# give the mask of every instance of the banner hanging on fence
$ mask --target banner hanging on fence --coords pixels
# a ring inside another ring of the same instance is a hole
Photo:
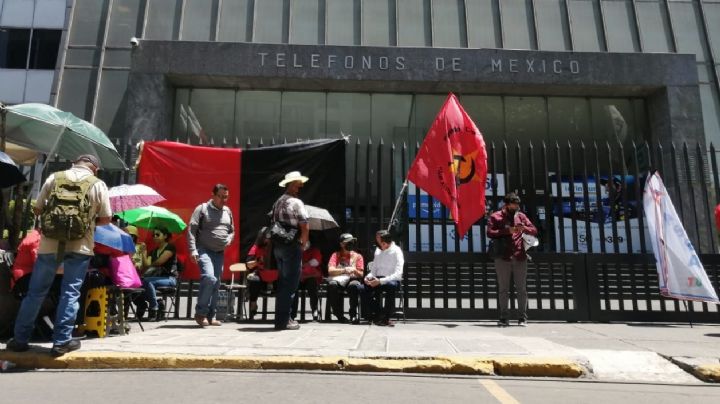
[[[451,215],[457,226],[460,237],[464,236],[470,227],[485,214],[485,189],[487,169],[487,157],[484,140],[476,125],[462,107],[454,94],[450,93],[428,132],[408,174],[408,179],[438,200],[449,209]]]
[[[650,233],[650,238],[657,263],[657,268],[661,295],[683,300],[690,300],[720,303],[712,285],[693,247],[670,199],[666,189],[659,175],[655,173],[648,176],[644,190],[643,201],[645,216]]]
[[[228,265],[243,261],[259,229],[269,223],[267,213],[271,210],[273,202],[285,191],[277,185],[288,171],[298,171],[311,178],[302,189],[301,198],[306,204],[327,208],[340,225],[344,225],[345,183],[345,140],[324,139],[249,149],[218,148],[193,146],[172,142],[146,142],[143,148],[137,182],[151,186],[168,200],[158,204],[177,214],[187,223],[196,205],[210,200],[213,186],[218,183],[226,184],[229,188],[228,206],[232,209],[237,233],[231,245],[226,249],[224,278],[229,279]],[[182,279],[199,279],[199,269],[187,259],[188,253],[186,236],[182,234],[173,236],[172,242],[177,248],[179,257],[187,264]],[[311,238],[325,253],[336,246],[336,237],[311,234]]]

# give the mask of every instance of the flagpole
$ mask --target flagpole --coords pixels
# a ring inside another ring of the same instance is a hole
[[[403,182],[403,186],[400,192],[396,201],[392,215],[391,215],[387,230],[390,231],[395,221],[395,219],[398,213],[401,201],[403,197],[404,193],[408,186],[408,182],[407,179]]]

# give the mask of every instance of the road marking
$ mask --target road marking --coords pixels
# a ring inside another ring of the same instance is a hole
[[[502,404],[519,404],[519,402],[514,398],[505,390],[499,385],[494,381],[490,379],[479,379],[480,384]]]

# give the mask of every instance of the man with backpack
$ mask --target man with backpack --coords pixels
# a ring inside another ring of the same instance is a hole
[[[107,185],[95,176],[101,165],[96,156],[86,154],[78,157],[70,169],[52,174],[43,185],[34,208],[35,214],[40,216],[42,234],[37,259],[34,266],[27,295],[23,300],[15,322],[14,338],[7,343],[7,349],[17,352],[28,351],[28,345],[40,307],[48,292],[59,266],[63,266],[63,276],[59,300],[54,322],[52,356],[60,356],[80,348],[80,341],[72,339],[72,333],[78,312],[80,292],[94,248],[94,226],[109,224],[112,216]]]
[[[224,263],[224,251],[232,242],[235,233],[232,212],[226,204],[229,196],[228,187],[223,184],[216,184],[213,188],[212,199],[197,206],[191,216],[187,237],[190,256],[193,262],[199,264],[201,278],[199,287],[198,298],[195,310],[195,320],[199,326],[204,327],[209,325],[220,326],[221,322],[215,318]]]

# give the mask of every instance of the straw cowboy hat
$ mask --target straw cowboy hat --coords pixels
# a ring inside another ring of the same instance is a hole
[[[296,181],[300,181],[303,183],[307,182],[309,179],[308,177],[304,176],[298,171],[293,171],[286,174],[285,177],[279,184],[280,187],[284,187],[289,183]]]

